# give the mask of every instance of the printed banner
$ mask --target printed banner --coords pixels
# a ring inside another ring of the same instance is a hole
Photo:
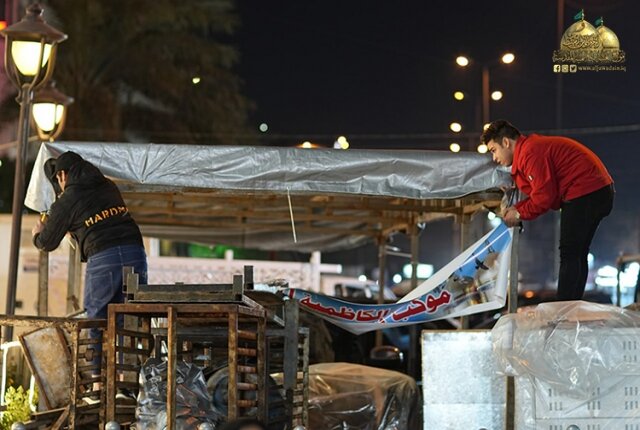
[[[297,299],[301,307],[357,335],[370,331],[472,314],[500,308],[504,306],[506,298],[513,229],[509,229],[502,223],[478,241],[403,298],[394,304],[376,305],[362,305],[299,289],[285,289],[283,293],[293,299]]]

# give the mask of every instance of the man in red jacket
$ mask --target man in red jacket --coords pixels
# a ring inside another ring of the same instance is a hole
[[[496,120],[482,133],[481,142],[486,144],[496,163],[505,166],[511,166],[511,174],[518,189],[529,197],[504,210],[503,219],[508,226],[519,224],[521,220],[532,220],[552,209],[561,209],[560,266],[558,285],[558,300],[580,300],[583,294],[588,272],[587,258],[592,239],[601,220],[611,212],[614,198],[613,181],[601,160],[590,150],[576,141],[565,137],[532,134],[528,136],[522,135],[515,127],[505,120]]]

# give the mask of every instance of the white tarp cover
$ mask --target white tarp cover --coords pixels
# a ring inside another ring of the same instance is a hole
[[[67,151],[74,151],[98,167],[105,175],[115,179],[145,186],[160,186],[164,189],[198,188],[233,191],[265,191],[274,192],[347,194],[401,197],[416,199],[448,199],[496,188],[511,182],[508,173],[498,169],[488,156],[471,153],[452,153],[447,151],[302,149],[296,148],[235,146],[208,146],[161,144],[144,144],[93,142],[57,142],[43,143],[38,154],[25,199],[26,206],[38,212],[47,210],[54,200],[54,192],[43,171],[45,161]]]

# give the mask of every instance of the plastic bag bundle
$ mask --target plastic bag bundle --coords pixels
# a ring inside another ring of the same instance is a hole
[[[347,363],[323,363],[309,366],[309,430],[397,430],[422,428],[421,396],[415,381],[411,377],[394,371]]]
[[[213,427],[224,418],[216,414],[212,407],[202,371],[195,365],[181,361],[177,363],[176,376],[176,422],[178,430],[197,430],[207,427],[206,423]],[[149,358],[142,367],[139,378],[140,390],[136,412],[137,430],[164,430],[167,425],[166,405],[167,399],[167,362],[156,358]]]
[[[604,305],[580,301],[545,303],[519,313],[502,316],[492,331],[493,349],[500,369],[507,375],[536,377],[554,388],[577,397],[588,397],[606,379],[614,375],[640,375],[640,313],[609,305]]]

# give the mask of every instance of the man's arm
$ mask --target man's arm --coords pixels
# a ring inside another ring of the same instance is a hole
[[[526,177],[531,187],[531,191],[528,198],[516,204],[515,207],[523,220],[532,220],[552,209],[559,202],[559,193],[556,173],[548,153],[544,154],[533,154],[524,160],[522,172]]]
[[[57,248],[67,232],[70,228],[72,220],[72,215],[65,207],[65,205],[61,204],[61,200],[58,200],[52,205],[48,219],[45,223],[38,222],[32,231],[33,235],[33,244],[39,249],[50,252]]]

